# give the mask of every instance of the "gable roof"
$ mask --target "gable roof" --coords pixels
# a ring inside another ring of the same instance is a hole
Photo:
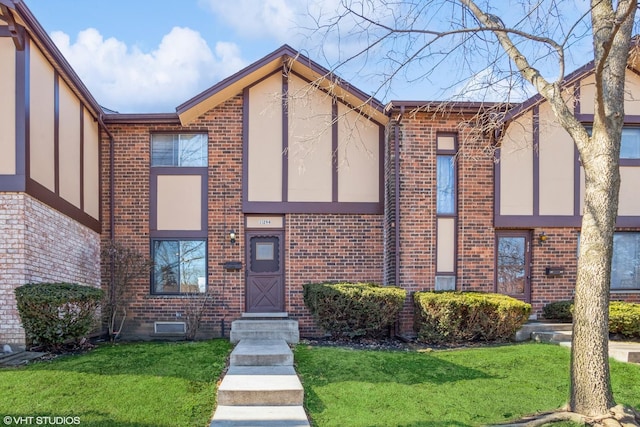
[[[347,83],[328,70],[287,45],[283,46],[231,76],[223,80],[177,107],[176,111],[183,125],[190,123],[202,114],[243,91],[244,88],[273,73],[280,69],[284,69],[295,72],[327,92],[334,95],[348,105],[360,111],[379,123],[386,124],[388,120],[382,104],[374,98]]]
[[[535,106],[547,101],[542,95],[538,93],[507,112],[502,121],[506,123],[518,117]],[[563,80],[561,86],[565,88],[580,81],[587,76],[595,72],[595,64],[593,60],[567,75]],[[631,40],[630,53],[628,61],[627,68],[640,75],[640,35],[635,35]]]
[[[67,61],[30,10],[22,0],[0,0],[0,21],[7,22],[10,34],[18,50],[24,49],[25,37],[24,28],[32,40],[38,46],[54,68],[62,77],[73,91],[82,101],[87,108],[99,119],[102,113],[102,108]]]

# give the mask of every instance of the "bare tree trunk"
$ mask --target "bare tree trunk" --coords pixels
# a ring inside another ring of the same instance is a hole
[[[608,318],[609,290],[613,237],[618,201],[619,175],[618,160],[605,156],[595,156],[585,167],[585,205],[581,233],[577,279],[575,293],[572,353],[570,407],[574,412],[589,416],[601,415],[615,405],[610,384],[608,353]],[[603,146],[607,141],[592,141],[593,146]]]
[[[624,86],[633,22],[637,5],[636,0],[624,0],[619,2],[615,11],[610,1],[592,0],[591,18],[593,31],[595,80],[596,92],[592,136],[586,140],[575,139],[585,171],[585,195],[575,296],[572,353],[570,407],[573,411],[590,416],[602,415],[615,405],[610,382],[608,354],[608,339],[609,297],[613,248],[613,238],[617,216],[620,181],[619,162],[622,129],[624,122]]]

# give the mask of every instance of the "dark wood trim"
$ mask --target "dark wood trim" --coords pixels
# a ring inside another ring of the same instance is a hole
[[[181,114],[197,105],[212,96],[265,66],[280,58],[284,64],[288,60],[292,60],[303,65],[319,75],[335,83],[340,87],[351,94],[356,98],[378,111],[383,112],[385,107],[377,100],[345,82],[331,72],[287,45],[283,46],[233,75],[226,78],[215,85],[197,95],[176,108],[177,113]]]
[[[525,216],[507,215],[496,217],[494,226],[497,228],[530,228],[545,227],[550,228],[565,227],[580,228],[582,224],[582,216],[578,215],[570,216]],[[640,216],[617,216],[616,227],[625,228],[640,228]]]
[[[248,186],[249,170],[249,156],[250,158],[249,149],[249,89],[245,88],[243,91],[242,120],[242,184],[242,201],[248,200],[248,192],[249,184]]]
[[[177,125],[181,125],[178,115],[175,113],[157,113],[135,114],[108,113],[103,115],[103,120],[105,124],[156,124]]]
[[[31,46],[31,41],[28,37],[25,44],[23,66],[22,82],[16,82],[24,85],[20,88],[22,97],[22,105],[18,106],[16,112],[24,111],[24,117],[22,141],[24,145],[24,162],[23,160],[25,179],[27,182],[30,178],[30,166],[31,161],[30,156],[30,102],[30,68]],[[17,114],[17,117],[23,118],[21,114]],[[25,186],[28,187],[28,181]]]
[[[60,195],[60,164],[59,166],[60,158],[60,104],[59,106],[60,99],[59,76],[58,71],[54,69],[54,80],[53,84],[54,94],[54,142],[53,140],[54,148],[54,191],[56,195]]]
[[[281,199],[284,203],[288,201],[288,176],[289,166],[288,162],[289,156],[289,120],[288,97],[289,88],[288,75],[282,72],[282,98],[281,102],[282,108],[282,183],[281,181],[282,188]]]
[[[338,169],[339,165],[339,154],[338,150],[339,144],[338,110],[338,105],[334,97],[332,98],[331,113],[331,131],[332,145],[331,149],[332,155],[332,175],[331,173],[332,181],[332,202],[339,202],[339,173]]]
[[[458,242],[458,227],[459,199],[458,195],[459,183],[458,184],[459,176],[456,158],[453,157],[453,165],[454,181],[453,186],[454,207],[453,205],[454,212],[444,214],[438,213],[436,208],[436,239],[435,264],[434,268],[436,276],[445,276],[443,275],[457,276]],[[438,271],[438,246],[440,242],[438,240],[438,219],[454,219],[454,233],[453,237],[454,241],[453,252],[453,271],[447,272],[442,272]],[[436,153],[436,158],[439,156],[455,156],[458,150],[458,134],[453,132],[436,132],[436,139],[435,143]],[[453,137],[454,141],[454,149],[438,149],[438,138],[446,136]],[[437,187],[437,165],[436,167],[436,189]],[[437,205],[437,192],[436,190],[436,207]],[[455,287],[458,288],[457,282]]]
[[[8,25],[0,27],[0,37],[12,37],[14,44],[15,48],[19,51],[24,49],[25,41],[25,28],[21,25],[16,22],[12,12],[10,11],[8,6],[2,2],[0,2],[0,9],[2,12],[2,14]]]
[[[151,236],[178,237],[182,236],[187,237],[207,237],[208,209],[208,167],[151,167],[149,177],[150,177],[149,190],[149,227]],[[201,180],[201,219],[200,230],[157,230],[157,181],[159,176],[200,176]]]
[[[540,195],[540,142],[539,105],[535,105],[533,108],[532,121],[532,132],[533,140],[532,155],[533,163],[532,167],[533,171],[532,191],[533,201],[533,215],[535,216],[539,215]]]
[[[579,153],[576,144],[573,144],[574,148],[574,188],[573,195],[574,199],[573,204],[573,216],[580,216],[581,196],[581,182],[580,178],[581,174],[581,165]]]
[[[83,103],[80,103],[79,113],[80,115],[79,119],[80,145],[80,190],[80,207],[84,212],[85,208],[84,193],[85,188],[84,177],[84,171],[85,167],[84,162],[85,142],[84,137],[84,110],[85,108]],[[102,174],[101,163],[102,155],[99,155],[99,171],[100,181],[102,178]],[[100,214],[102,214],[102,206],[100,202]],[[99,183],[99,188],[102,189],[102,182]],[[99,141],[101,136],[99,131]],[[98,198],[101,202],[102,197]]]
[[[379,183],[378,190],[378,200],[384,207],[385,191],[385,158],[386,154],[385,149],[386,126],[379,125],[379,138],[378,151],[379,155],[378,174]]]
[[[15,143],[15,174],[11,175],[0,175],[0,191],[13,191],[22,192],[26,191],[26,140],[28,137],[28,120],[27,116],[28,96],[28,73],[29,67],[27,58],[29,53],[28,42],[23,50],[16,50],[15,55]]]
[[[577,80],[574,84],[574,107],[573,105],[574,116],[576,116],[580,114],[581,110],[581,80]]]
[[[61,198],[56,194],[33,179],[27,178],[26,192],[40,201],[46,204],[52,208],[98,233],[101,233],[102,228],[99,220],[92,217],[71,203]]]
[[[150,238],[157,240],[165,239],[178,240],[205,240],[207,237],[207,232],[200,231],[196,230],[178,231],[170,230],[150,230]]]
[[[541,216],[537,215],[500,215],[495,217],[494,226],[497,228],[524,228],[547,227],[580,227],[582,219],[581,216],[577,215],[570,216],[548,215]]]
[[[501,202],[501,187],[500,183],[501,179],[501,161],[500,163],[501,148],[497,148],[494,155],[495,157],[493,172],[493,195],[494,199],[493,218],[494,227],[498,227],[498,220],[502,217],[500,212]]]
[[[249,213],[274,214],[301,213],[332,214],[370,214],[381,215],[384,211],[384,206],[383,202],[373,203],[347,202],[251,202],[243,201],[242,207],[245,214]]]
[[[629,115],[625,114],[624,119],[624,126],[631,125],[640,125],[640,115]],[[594,114],[577,114],[576,117],[581,123],[589,124],[593,123],[594,119]]]

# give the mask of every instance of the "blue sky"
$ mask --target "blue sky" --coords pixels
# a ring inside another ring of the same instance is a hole
[[[340,0],[165,0],[24,0],[39,21],[101,105],[122,112],[171,112],[180,104],[286,43],[328,68],[360,49],[366,41],[360,33],[354,35],[352,19],[343,20],[339,31],[328,34],[312,30],[317,25],[312,17],[333,16]],[[453,59],[445,67],[426,75],[421,74],[431,66],[424,62],[398,76],[390,87],[379,91],[384,78],[384,69],[391,63],[375,59],[339,68],[338,74],[353,85],[384,102],[392,100],[439,99],[457,91],[469,92],[465,79],[472,77],[472,84],[494,76],[491,70],[483,70],[485,58],[481,54],[476,71],[465,75]],[[448,18],[439,19],[435,14],[426,25],[433,26],[449,25]],[[569,71],[583,64],[569,65]],[[377,51],[374,55],[384,56],[385,52]],[[581,0],[575,0],[579,4],[589,4]]]

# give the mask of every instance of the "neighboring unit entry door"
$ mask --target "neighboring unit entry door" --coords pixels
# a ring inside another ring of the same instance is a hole
[[[284,280],[283,257],[283,231],[268,231],[247,232],[246,261],[247,268],[246,289],[246,311],[250,313],[263,313],[284,312]]]
[[[530,302],[531,298],[531,288],[530,265],[531,261],[530,234],[528,231],[504,231],[497,232],[496,241],[496,275],[495,280],[496,292],[508,295],[526,302]]]

